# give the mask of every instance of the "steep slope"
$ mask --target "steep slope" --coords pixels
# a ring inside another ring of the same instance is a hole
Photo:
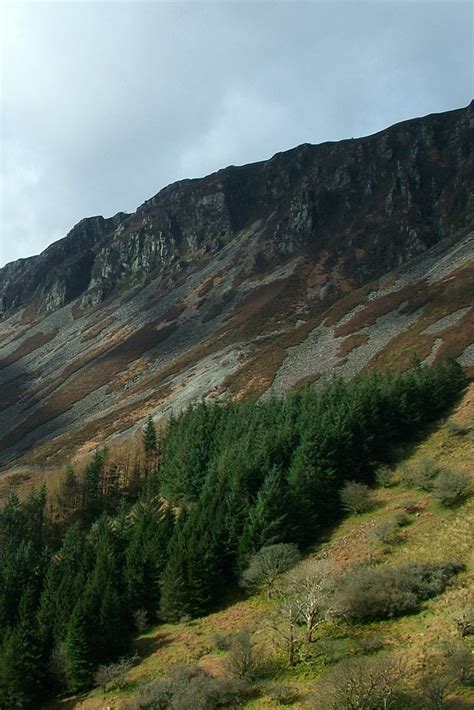
[[[442,508],[429,494],[398,482],[395,486],[374,489],[374,509],[362,515],[350,515],[333,529],[323,543],[312,550],[299,567],[306,570],[322,559],[342,569],[358,563],[370,561],[373,566],[380,567],[415,562],[436,562],[453,558],[466,565],[466,570],[440,595],[424,603],[421,612],[392,619],[362,624],[325,623],[317,631],[314,642],[304,661],[290,667],[274,630],[277,601],[262,594],[231,602],[226,608],[199,619],[172,624],[162,624],[135,639],[138,661],[127,676],[123,689],[106,692],[97,689],[83,696],[55,704],[54,708],[73,707],[94,710],[106,707],[125,708],[146,683],[166,675],[175,664],[195,664],[216,676],[226,676],[225,655],[216,645],[216,636],[222,638],[248,627],[253,632],[263,670],[253,683],[257,696],[244,706],[272,710],[281,706],[270,696],[274,683],[283,683],[293,689],[296,699],[291,708],[308,708],[312,690],[325,670],[344,658],[372,654],[383,649],[405,658],[407,679],[427,668],[434,671],[439,658],[435,655],[450,645],[462,643],[455,622],[456,612],[473,605],[474,562],[471,541],[474,533],[474,497],[454,509]],[[405,469],[430,459],[440,467],[473,474],[472,428],[474,424],[474,385],[472,384],[451,416],[435,426],[431,432],[416,444],[408,446],[394,472],[395,478]],[[413,501],[417,510],[397,543],[386,549],[374,538],[374,530],[390,521],[403,510],[406,500]],[[450,696],[446,707],[471,709],[474,698],[474,687],[459,687]],[[407,702],[406,707],[422,710],[426,705]],[[463,639],[466,649],[472,649],[472,635]]]
[[[132,214],[84,219],[64,238],[36,257],[9,264],[0,271],[0,388],[3,406],[0,415],[0,466],[54,466],[107,440],[134,432],[148,413],[169,413],[202,396],[216,398],[279,391],[337,373],[347,377],[373,364],[403,367],[415,355],[430,361],[449,353],[470,369],[474,364],[473,319],[474,107],[404,122],[370,137],[315,146],[303,145],[258,164],[227,168],[200,180],[185,180],[164,189]]]

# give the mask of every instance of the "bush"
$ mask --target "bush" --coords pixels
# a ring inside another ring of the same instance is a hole
[[[452,420],[448,420],[446,423],[446,428],[449,433],[454,436],[458,437],[467,436],[470,432],[470,427],[458,423]]]
[[[441,471],[436,462],[429,458],[423,458],[417,462],[403,467],[401,473],[401,480],[405,485],[419,488],[424,491],[431,491],[434,485],[434,481]]]
[[[378,485],[383,486],[381,487],[387,488],[393,485],[394,481],[394,476],[393,471],[389,468],[385,466],[380,466],[377,470],[375,474],[375,479]]]
[[[444,507],[453,507],[461,503],[468,498],[471,492],[471,484],[470,477],[464,473],[445,470],[438,477],[434,485],[432,493],[433,497],[439,501]]]
[[[448,650],[447,664],[448,670],[454,677],[458,681],[463,685],[468,686],[474,685],[474,658],[469,648],[462,642],[455,643]]]
[[[388,546],[396,544],[400,539],[399,531],[399,527],[395,521],[387,521],[377,526],[372,532],[372,536],[375,540],[383,545],[388,545]]]
[[[279,576],[294,566],[300,559],[300,554],[296,545],[292,544],[284,544],[282,543],[269,546],[263,548],[251,558],[249,565],[243,574],[241,580],[242,586],[253,590],[262,589],[266,589],[269,596],[272,592],[276,581]]]
[[[271,699],[276,703],[280,705],[290,705],[294,703],[299,696],[293,687],[280,683],[273,686],[268,690],[268,694]]]
[[[394,519],[395,524],[399,527],[405,527],[411,524],[412,523],[412,519],[408,513],[406,512],[400,512],[395,514]]]
[[[453,562],[444,562],[439,564],[423,563],[411,563],[390,567],[376,568],[356,567],[349,571],[344,580],[339,595],[339,603],[342,614],[353,620],[361,622],[392,617],[415,611],[419,608],[420,602],[441,593],[446,587],[453,576],[463,569],[463,565]]]
[[[127,706],[128,710],[212,710],[225,707],[235,707],[246,701],[250,694],[249,686],[243,681],[236,679],[215,678],[210,676],[203,670],[196,666],[188,667],[179,666],[172,670],[168,678],[156,680],[144,686],[136,699],[130,702]]]
[[[367,485],[353,481],[348,481],[340,491],[340,498],[343,509],[349,512],[359,514],[366,512],[372,507],[372,504],[370,490]]]
[[[231,639],[229,635],[217,633],[218,634],[214,634],[212,641],[212,646],[214,650],[219,651],[228,651],[230,647]]]
[[[247,630],[242,630],[236,634],[231,638],[229,652],[225,660],[225,664],[227,669],[232,676],[239,679],[252,680],[257,674],[259,664],[250,632]]]
[[[96,672],[94,677],[95,685],[103,688],[104,692],[108,690],[121,689],[126,685],[126,676],[136,662],[136,658],[132,657],[122,658],[119,661],[105,665],[100,665]]]
[[[451,674],[442,669],[436,672],[428,672],[423,674],[417,681],[417,686],[420,693],[423,704],[423,708],[427,710],[442,710],[445,706],[445,699],[455,687],[455,680]]]
[[[410,515],[415,515],[425,508],[417,500],[407,499],[401,503],[401,506],[405,512]]]
[[[340,662],[325,675],[322,682],[317,688],[310,707],[314,710],[378,710],[392,707],[399,701],[397,697],[403,674],[403,665],[397,658],[383,652],[375,656],[367,657],[357,657]]]
[[[138,609],[133,612],[134,625],[137,631],[141,634],[145,632],[149,625],[149,620],[147,611],[143,609]]]
[[[452,617],[456,624],[461,637],[465,637],[470,635],[474,635],[474,606],[468,606],[454,611]]]

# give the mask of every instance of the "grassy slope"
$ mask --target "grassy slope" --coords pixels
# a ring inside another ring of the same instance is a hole
[[[415,560],[422,561],[456,559],[465,563],[467,568],[444,594],[426,603],[420,613],[394,620],[347,628],[329,625],[320,632],[333,659],[353,649],[357,639],[378,638],[388,648],[401,652],[413,666],[421,663],[440,639],[457,639],[457,631],[451,616],[452,611],[468,602],[474,603],[474,559],[472,542],[474,538],[474,496],[462,506],[453,510],[442,509],[428,494],[398,485],[388,489],[376,489],[376,504],[372,512],[359,516],[349,516],[301,564],[307,564],[314,557],[329,557],[344,566],[361,559],[379,559],[383,565]],[[198,663],[212,673],[224,673],[224,654],[211,650],[215,633],[226,634],[248,626],[256,632],[255,640],[268,660],[265,677],[258,682],[259,696],[246,706],[261,709],[279,707],[265,693],[265,687],[277,680],[296,687],[301,697],[292,707],[304,709],[306,697],[325,663],[324,656],[317,652],[312,662],[288,669],[268,627],[273,603],[260,595],[249,599],[230,602],[224,609],[206,617],[191,622],[159,626],[135,640],[140,661],[129,675],[129,685],[123,691],[104,694],[97,690],[83,697],[69,700],[55,707],[76,707],[91,710],[122,707],[126,699],[132,697],[140,684],[166,673],[168,667],[176,663]],[[434,458],[440,465],[469,472],[474,477],[474,440],[472,436],[461,436],[451,433],[442,422],[424,440],[405,451],[405,463],[412,463],[424,457]],[[404,529],[407,538],[387,555],[371,537],[371,530],[399,510],[401,502],[408,499],[419,501],[420,509],[412,524]],[[472,385],[450,419],[464,425],[474,426],[474,385]],[[474,707],[474,696],[469,698],[467,690],[453,700],[452,707],[465,708]]]

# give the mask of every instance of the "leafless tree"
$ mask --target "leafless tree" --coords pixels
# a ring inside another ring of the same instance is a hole
[[[317,627],[335,616],[337,612],[336,592],[340,583],[341,575],[333,564],[327,561],[319,561],[309,568],[291,577],[288,581],[287,593],[293,605],[298,611],[297,622],[306,625],[306,642],[311,643],[313,639],[313,635]]]

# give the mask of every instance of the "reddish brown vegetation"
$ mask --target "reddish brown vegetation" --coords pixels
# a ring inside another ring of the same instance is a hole
[[[30,354],[42,346],[48,343],[55,338],[59,331],[58,329],[55,329],[48,333],[40,332],[28,338],[13,352],[11,354],[0,360],[0,370],[18,361],[22,358]]]

